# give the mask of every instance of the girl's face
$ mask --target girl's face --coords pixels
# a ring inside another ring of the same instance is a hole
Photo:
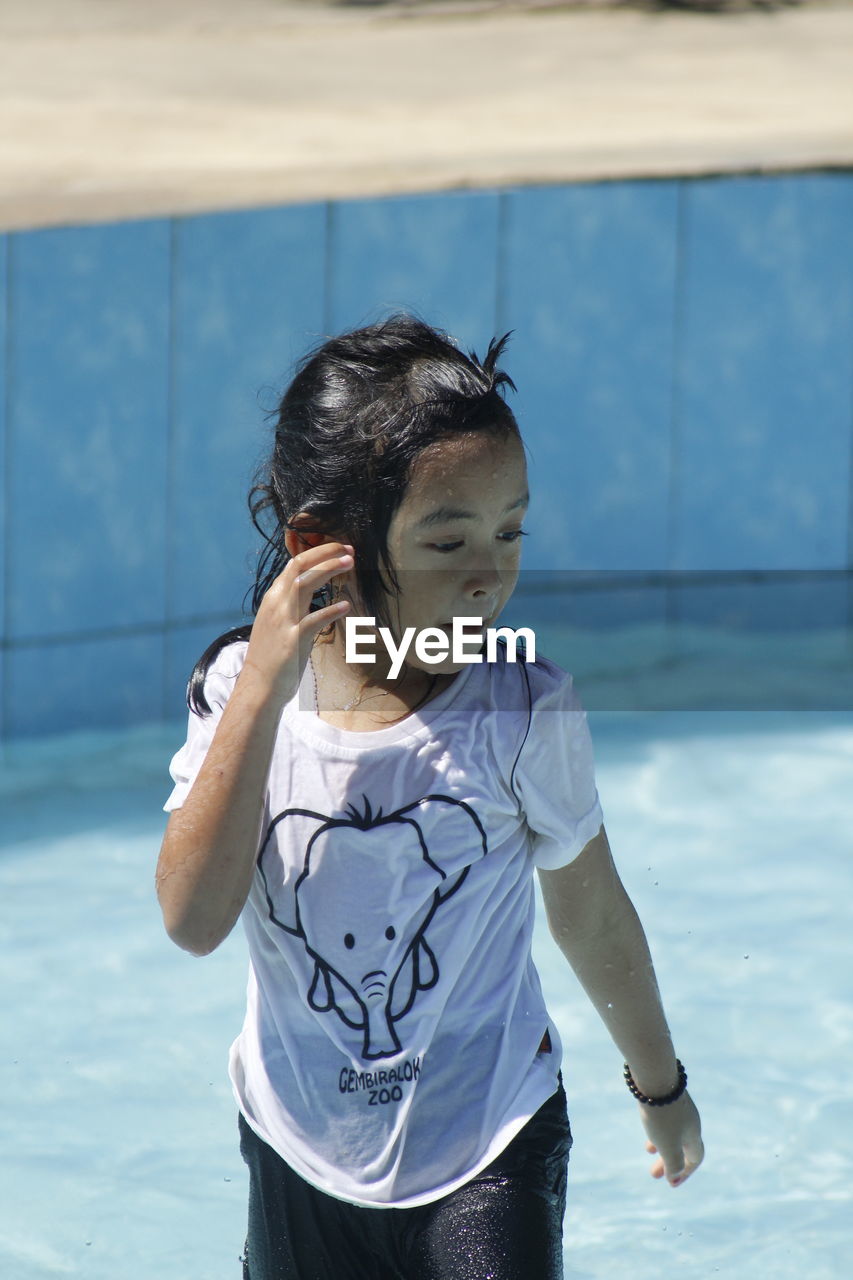
[[[519,572],[522,522],[528,502],[525,454],[520,440],[513,434],[469,433],[428,446],[416,459],[405,495],[389,526],[388,547],[401,589],[399,596],[388,601],[398,638],[407,627],[438,627],[452,641],[453,617],[476,617],[484,627],[492,626],[514,590]],[[411,644],[406,659],[408,665],[435,674],[451,674],[463,669],[451,656],[439,663],[420,662]],[[476,644],[466,640],[466,653],[476,652]]]

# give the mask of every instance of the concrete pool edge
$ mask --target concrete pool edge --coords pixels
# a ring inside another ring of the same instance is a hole
[[[846,4],[720,14],[619,8],[474,11],[329,10],[259,2],[240,24],[198,0],[172,18],[157,10],[137,25],[105,24],[91,0],[78,8],[70,40],[59,11],[48,5],[25,26],[0,16],[0,112],[10,126],[0,156],[0,227],[7,230],[382,195],[627,179],[853,168],[853,92],[844,53],[853,40],[853,7]]]

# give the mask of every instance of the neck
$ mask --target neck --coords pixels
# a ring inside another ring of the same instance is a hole
[[[312,650],[311,661],[314,674],[315,712],[319,715],[341,713],[363,714],[377,723],[390,724],[413,712],[448,684],[453,676],[440,676],[405,666],[396,679],[391,679],[387,671],[374,665],[357,665],[345,663],[342,642],[336,636],[329,640],[317,640]]]

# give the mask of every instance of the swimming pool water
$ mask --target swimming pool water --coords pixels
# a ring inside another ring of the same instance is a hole
[[[725,1277],[729,1280],[841,1280],[853,1273],[853,934],[853,714],[824,712],[590,711],[599,787],[614,855],[648,932],[677,1048],[703,1116],[708,1159],[698,1174],[677,1191],[651,1180],[639,1121],[621,1078],[621,1061],[539,918],[536,945],[544,986],[566,1046],[564,1069],[574,1136],[565,1245],[567,1280]],[[175,949],[162,930],[153,887],[170,753],[183,737],[181,725],[114,734],[80,734],[11,748],[0,781],[0,986],[4,1016],[0,1053],[0,1274],[8,1280],[77,1276],[100,1280],[236,1280],[244,1229],[246,1188],[225,1064],[227,1048],[242,1019],[246,951],[238,929],[215,954],[199,961]]]

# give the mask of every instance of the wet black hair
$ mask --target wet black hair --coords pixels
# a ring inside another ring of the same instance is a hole
[[[506,386],[516,390],[511,378],[496,367],[510,334],[491,341],[484,359],[463,352],[451,338],[412,315],[399,314],[324,342],[303,359],[277,410],[274,445],[249,495],[250,516],[264,540],[251,593],[252,615],[256,615],[265,593],[290,561],[284,538],[295,514],[308,512],[312,523],[300,522],[298,531],[336,535],[354,547],[356,581],[367,615],[388,626],[386,579],[396,591],[399,587],[386,543],[390,523],[405,494],[414,461],[425,447],[454,435],[478,431],[521,438],[516,419],[504,398]],[[199,715],[211,711],[204,695],[204,680],[213,660],[226,645],[250,637],[251,623],[218,636],[197,662],[188,684],[187,703]],[[330,603],[328,587],[312,599],[311,611]]]

